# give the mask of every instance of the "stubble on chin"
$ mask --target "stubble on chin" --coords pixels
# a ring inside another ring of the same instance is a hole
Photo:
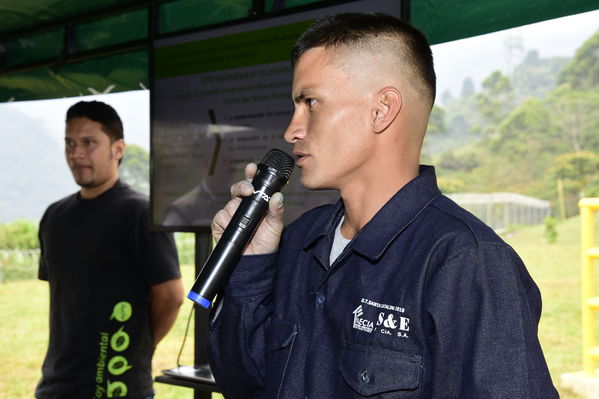
[[[95,186],[94,185],[93,180],[91,177],[87,177],[82,174],[79,173],[75,170],[71,170],[72,175],[77,185],[83,188],[87,188]]]

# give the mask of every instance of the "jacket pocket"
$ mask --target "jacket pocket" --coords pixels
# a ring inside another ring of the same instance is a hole
[[[265,347],[266,365],[267,396],[271,398],[280,398],[284,386],[284,381],[290,366],[293,349],[298,330],[297,325],[293,323],[280,319],[273,319],[270,327],[267,331]]]
[[[400,399],[419,398],[421,391],[420,387],[423,371],[422,357],[415,355],[409,355],[385,349],[350,343],[346,343],[341,352],[339,370],[344,380],[354,392],[360,395],[359,397],[373,397],[389,399],[395,398]]]

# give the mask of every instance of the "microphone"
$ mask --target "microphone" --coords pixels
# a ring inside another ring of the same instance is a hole
[[[252,181],[254,192],[251,196],[243,198],[241,203],[200,272],[187,297],[204,308],[209,308],[216,295],[229,278],[234,268],[238,262],[243,252],[268,210],[268,203],[272,195],[281,190],[288,180],[294,167],[295,163],[292,157],[286,153],[277,149],[271,149],[258,165],[257,172]]]

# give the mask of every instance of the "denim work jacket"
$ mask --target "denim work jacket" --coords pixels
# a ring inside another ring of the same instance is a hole
[[[439,192],[433,167],[422,166],[418,176],[399,191],[351,241],[333,264],[328,261],[335,228],[343,214],[343,202],[310,210],[285,229],[277,254],[244,256],[234,272],[211,319],[208,348],[210,361],[217,383],[227,399],[270,398],[352,399],[357,398],[402,399],[550,399],[559,397],[553,385],[537,336],[541,307],[540,292],[517,254],[488,227]]]

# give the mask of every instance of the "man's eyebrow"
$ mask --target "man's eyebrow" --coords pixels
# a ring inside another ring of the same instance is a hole
[[[309,96],[313,94],[314,90],[312,88],[308,87],[306,88],[302,88],[299,93],[299,94],[293,97],[293,99],[294,103],[298,103],[301,102]]]
[[[83,135],[78,137],[77,139],[80,140],[86,140],[93,139],[97,138],[95,136],[90,134],[91,135]],[[69,140],[74,141],[76,141],[76,139],[68,136],[69,135],[65,136],[65,141]]]

